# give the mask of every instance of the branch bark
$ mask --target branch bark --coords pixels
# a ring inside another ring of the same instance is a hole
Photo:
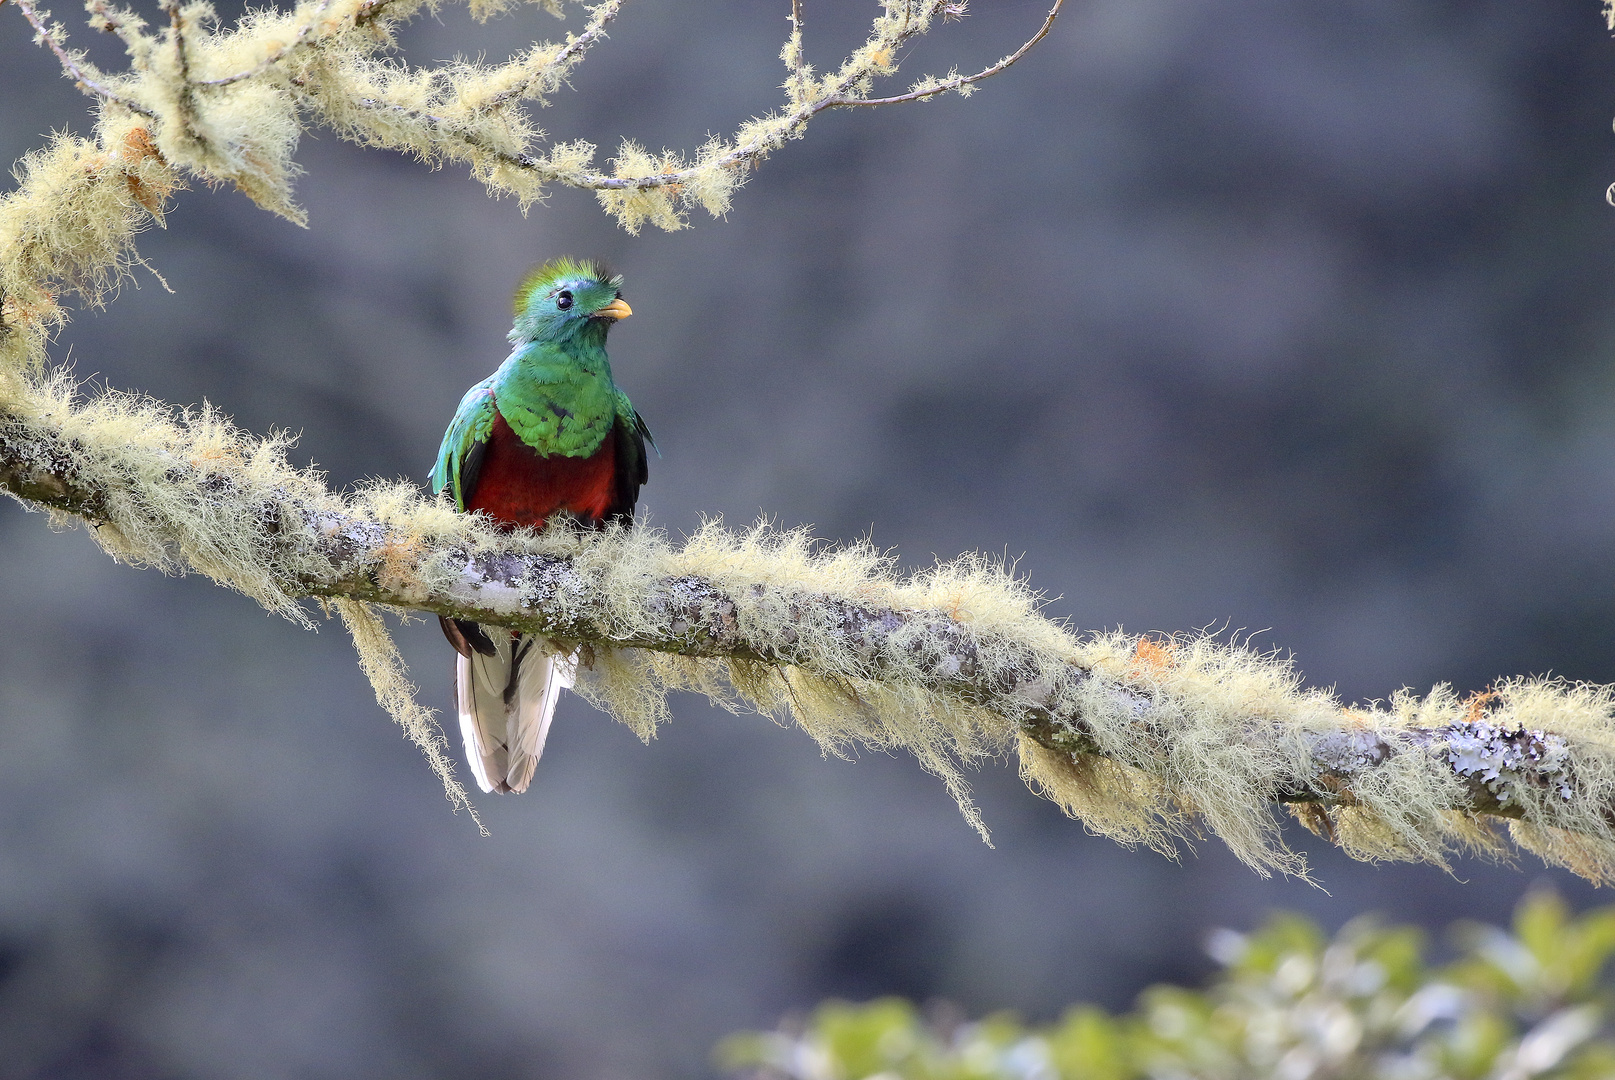
[[[774,122],[754,126],[756,133],[708,161],[637,175],[607,175],[596,171],[558,168],[543,155],[508,148],[472,124],[399,102],[362,94],[342,102],[371,113],[388,113],[427,125],[437,139],[486,156],[501,166],[572,187],[604,193],[684,188],[712,171],[737,174],[752,167],[802,133],[809,121],[828,109],[900,104],[928,99],[953,91],[968,93],[977,84],[1008,69],[1048,35],[1066,0],[1054,0],[1037,31],[1011,54],[973,74],[927,80],[904,94],[877,98],[867,97],[867,84],[875,74],[890,74],[897,65],[889,58],[881,69],[849,59],[815,96],[801,50],[802,12],[800,0],[791,0],[791,100]],[[211,79],[193,79],[187,34],[191,31],[179,0],[165,0],[164,9],[171,19],[167,40],[171,42],[180,78],[179,121],[199,146],[205,142],[195,128],[195,95],[198,87],[221,89],[274,71],[293,53],[316,42],[325,6],[319,7],[293,37],[248,69]],[[69,52],[35,0],[16,0],[40,42],[48,47],[82,92],[156,120],[151,108],[116,90],[81,57]],[[602,38],[619,10],[620,0],[598,4],[583,31],[570,39],[547,70],[562,71]],[[489,98],[478,111],[480,119],[526,97],[547,75],[537,72],[522,83]],[[892,57],[926,28],[917,21],[885,36],[882,51]],[[304,94],[304,105],[317,111],[320,100],[307,79],[294,75],[287,82]],[[352,14],[353,28],[375,18],[388,0],[373,0]],[[116,18],[102,2],[91,11],[128,42]],[[962,17],[966,3],[945,6],[944,18]]]
[[[861,663],[860,677],[879,682],[888,670],[919,671],[927,689],[1006,717],[1030,740],[1057,754],[1079,756],[1105,753],[1090,717],[1070,703],[1098,693],[1133,725],[1140,743],[1170,739],[1181,705],[1159,691],[1074,662],[1050,663],[1037,645],[983,632],[944,611],[883,606],[776,583],[754,582],[741,597],[733,587],[690,573],[649,580],[636,598],[638,632],[623,636],[605,607],[599,580],[566,554],[533,554],[514,539],[507,550],[432,549],[337,500],[313,501],[283,488],[255,491],[176,457],[162,462],[166,483],[199,486],[256,522],[272,561],[304,568],[278,585],[293,597],[356,600],[493,623],[599,648],[631,648],[768,665],[812,667],[816,658],[802,643],[829,630]],[[1463,721],[1387,732],[1357,723],[1306,733],[1306,758],[1265,795],[1274,802],[1351,806],[1357,788],[1405,754],[1424,753],[1443,763],[1467,794],[1466,812],[1516,818],[1526,815],[1534,793],[1569,802],[1582,798],[1575,740],[1562,734],[1498,723],[1478,698]],[[52,425],[0,412],[0,487],[26,504],[74,516],[94,526],[108,520],[112,503],[132,496],[80,467],[85,451]],[[1254,714],[1228,738],[1247,741],[1253,753],[1271,749],[1269,718]],[[430,586],[411,570],[431,559],[458,569]],[[736,616],[742,605],[781,613],[765,628]],[[170,534],[167,542],[184,549],[192,538]],[[1615,808],[1603,806],[1603,820],[1615,820]]]

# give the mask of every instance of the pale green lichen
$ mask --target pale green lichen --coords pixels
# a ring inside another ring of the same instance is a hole
[[[133,239],[146,226],[163,223],[163,204],[179,182],[156,148],[148,128],[134,116],[104,117],[94,141],[57,133],[44,147],[27,155],[12,169],[18,188],[0,200],[0,341],[15,340],[0,356],[9,360],[6,367],[37,367],[45,336],[66,319],[66,311],[59,301],[64,293],[76,292],[85,305],[100,306],[138,260]]]
[[[500,64],[457,59],[417,69],[394,54],[393,27],[423,9],[437,12],[439,4],[416,0],[303,0],[290,10],[271,8],[249,12],[231,27],[220,27],[213,7],[197,0],[170,6],[168,26],[154,33],[140,17],[102,0],[89,0],[90,24],[123,40],[131,66],[123,73],[105,74],[65,47],[65,30],[30,0],[22,6],[45,40],[59,48],[84,88],[101,96],[113,114],[131,111],[141,114],[163,159],[171,168],[206,180],[233,184],[260,205],[297,222],[303,218],[292,196],[293,158],[305,114],[359,144],[402,150],[430,163],[462,163],[494,193],[515,195],[524,207],[543,198],[545,185],[557,183],[597,190],[602,206],[631,232],[649,223],[664,229],[680,229],[691,206],[722,216],[747,167],[796,137],[816,112],[867,95],[874,79],[894,73],[898,51],[949,9],[941,0],[887,0],[867,39],[835,72],[817,79],[802,58],[802,30],[794,28],[781,54],[790,69],[784,109],[746,124],[732,141],[714,137],[689,157],[671,150],[652,156],[625,139],[608,175],[593,172],[593,146],[578,139],[540,148],[544,135],[523,110],[557,92],[617,15],[623,0],[603,0],[589,8],[581,30],[558,43],[538,42]],[[469,0],[472,17],[486,20],[510,10],[518,0]],[[560,0],[537,0],[540,7],[560,16]]]
[[[332,602],[354,642],[361,667],[371,683],[379,702],[400,725],[409,739],[421,751],[444,786],[447,798],[457,809],[463,807],[485,836],[487,832],[463,788],[454,775],[447,745],[436,722],[434,713],[417,704],[415,687],[409,681],[406,668],[386,627],[370,605],[357,601],[340,599]]]
[[[699,691],[728,709],[757,711],[798,725],[833,755],[861,748],[907,751],[944,781],[970,822],[982,828],[964,782],[967,769],[1015,749],[1028,782],[1097,832],[1169,852],[1207,830],[1257,870],[1304,874],[1305,864],[1280,838],[1271,798],[1330,772],[1343,779],[1340,799],[1310,808],[1303,819],[1359,859],[1414,859],[1444,865],[1455,852],[1506,855],[1506,837],[1474,804],[1476,782],[1509,814],[1513,844],[1600,882],[1615,877],[1615,690],[1547,680],[1510,680],[1467,700],[1440,686],[1424,697],[1401,691],[1381,705],[1347,708],[1329,693],[1304,687],[1289,661],[1202,634],[1162,640],[1114,632],[1083,635],[1039,615],[1037,595],[1000,565],[975,555],[904,575],[889,556],[863,544],[831,549],[800,530],[730,530],[711,522],[680,543],[651,528],[504,534],[405,483],[373,484],[342,497],[327,491],[318,474],[288,465],[285,438],[254,439],[208,407],[184,412],[120,393],[76,401],[69,377],[25,377],[27,394],[4,401],[0,419],[38,431],[32,442],[69,458],[56,471],[99,495],[92,537],[116,558],[173,572],[201,572],[296,620],[308,621],[300,596],[337,598],[381,702],[426,754],[459,804],[430,713],[420,707],[370,602],[441,607],[445,597],[466,595],[493,620],[525,621],[541,603],[549,626],[588,626],[579,690],[648,740],[666,719],[670,692]],[[724,625],[755,648],[714,654],[671,622],[666,606],[650,599],[681,581],[699,589],[702,625]],[[464,594],[470,560],[504,553],[548,556],[564,581],[487,582]],[[937,660],[967,639],[979,670],[1041,672],[1012,690],[963,693]],[[1081,719],[1081,748],[1057,751],[1027,735],[1036,713]],[[869,644],[844,622],[849,610],[900,613],[875,665]],[[320,542],[327,528],[369,530],[354,549],[362,563],[337,566]],[[790,658],[768,663],[758,647]]]
[[[1140,648],[1140,639],[1112,633],[1085,642],[1082,660],[1111,680],[1082,685],[1080,708],[1103,757],[1065,755],[1021,738],[1022,768],[1028,782],[1100,833],[1167,851],[1203,823],[1249,865],[1298,874],[1303,864],[1281,842],[1266,799],[1319,764],[1313,749],[1321,737],[1356,732],[1367,745],[1394,747],[1396,752],[1354,772],[1348,795],[1333,806],[1314,804],[1309,825],[1322,828],[1353,858],[1422,861],[1444,866],[1455,852],[1500,856],[1507,850],[1496,819],[1474,812],[1458,754],[1484,703],[1484,726],[1500,732],[1545,732],[1563,740],[1574,760],[1575,784],[1512,784],[1509,830],[1517,846],[1597,881],[1615,880],[1615,835],[1608,808],[1615,805],[1615,709],[1611,689],[1551,680],[1516,679],[1502,682],[1481,698],[1462,700],[1442,685],[1423,697],[1403,690],[1378,707],[1346,708],[1330,694],[1303,688],[1291,663],[1200,636]],[[1123,684],[1141,687],[1170,706],[1151,714],[1153,737],[1140,738],[1137,718],[1106,687]],[[1427,733],[1459,729],[1456,740],[1423,740]],[[1411,730],[1421,733],[1420,745],[1403,738]]]

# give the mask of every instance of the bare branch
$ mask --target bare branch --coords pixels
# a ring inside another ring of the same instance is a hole
[[[16,5],[35,31],[35,41],[44,45],[54,54],[66,73],[74,79],[76,87],[87,95],[111,102],[151,119],[156,115],[153,111],[112,89],[97,70],[80,56],[68,51],[54,29],[48,25],[48,13],[37,7],[33,0],[15,0]]]
[[[921,100],[977,83],[1007,70],[1043,39],[1052,28],[1065,0],[1055,0],[1039,30],[1013,53],[996,63],[972,75],[952,78],[941,81],[932,86],[905,94],[876,99],[860,98],[843,98],[830,103],[824,107],[847,106],[882,106]]]

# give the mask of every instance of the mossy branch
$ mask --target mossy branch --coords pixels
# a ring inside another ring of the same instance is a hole
[[[446,614],[545,634],[583,653],[583,691],[649,739],[664,716],[668,690],[699,689],[725,704],[792,716],[832,753],[853,745],[908,749],[944,780],[977,826],[960,768],[1013,748],[1028,782],[1096,830],[1166,850],[1205,826],[1257,869],[1304,874],[1304,862],[1279,839],[1273,805],[1295,805],[1303,822],[1356,856],[1444,862],[1455,848],[1503,854],[1502,821],[1518,845],[1599,881],[1615,876],[1615,712],[1610,689],[1543,680],[1511,680],[1466,701],[1440,687],[1423,699],[1402,691],[1381,705],[1348,708],[1325,692],[1303,689],[1287,661],[1204,635],[1164,640],[1110,633],[1081,637],[1037,614],[1035,596],[996,566],[970,558],[904,579],[884,556],[863,547],[833,550],[763,527],[736,536],[712,524],[678,547],[654,529],[503,535],[400,484],[337,497],[314,475],[285,465],[281,441],[257,442],[209,411],[173,417],[157,404],[115,394],[76,404],[65,379],[38,385],[30,403],[0,409],[0,487],[29,505],[90,523],[96,540],[115,557],[176,572],[198,571],[305,622],[301,598],[338,602],[346,621],[382,642],[367,605]],[[414,704],[395,654],[366,660],[387,675],[392,710],[414,709],[404,726],[445,767],[431,720]]]
[[[125,44],[130,70],[109,76],[67,45],[66,31],[32,0],[16,0],[39,42],[49,49],[79,88],[105,105],[146,119],[167,162],[182,173],[235,185],[267,209],[301,221],[291,195],[292,155],[308,117],[361,144],[401,149],[429,161],[461,161],[495,193],[514,194],[525,206],[542,198],[549,183],[591,190],[630,233],[649,223],[665,229],[681,229],[692,206],[722,216],[752,166],[802,133],[813,116],[835,107],[898,104],[953,91],[967,96],[978,82],[1006,70],[1046,35],[1065,0],[1056,0],[1036,34],[1011,55],[973,75],[922,79],[905,95],[871,98],[874,81],[896,73],[900,50],[935,24],[964,14],[961,0],[884,0],[867,39],[833,74],[818,80],[804,59],[800,2],[791,5],[791,32],[782,53],[789,71],[785,106],[744,124],[729,141],[715,136],[689,155],[666,149],[655,155],[624,139],[608,173],[594,166],[595,144],[579,139],[537,147],[544,135],[521,108],[557,91],[622,10],[623,0],[601,0],[590,9],[584,27],[560,44],[538,43],[501,65],[459,60],[417,70],[393,56],[393,26],[424,8],[437,10],[434,0],[303,0],[291,11],[252,11],[234,27],[218,29],[213,8],[203,0],[164,0],[168,28],[154,36],[140,18],[103,0],[87,0],[91,26],[114,33]],[[471,13],[481,20],[499,14],[515,0],[469,0]],[[533,0],[559,16],[561,0]]]

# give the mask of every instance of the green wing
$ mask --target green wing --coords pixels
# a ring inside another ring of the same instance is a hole
[[[463,398],[450,425],[445,434],[430,478],[434,495],[448,488],[458,510],[464,512],[467,498],[474,491],[483,453],[491,432],[496,411],[491,377],[471,387]]]

